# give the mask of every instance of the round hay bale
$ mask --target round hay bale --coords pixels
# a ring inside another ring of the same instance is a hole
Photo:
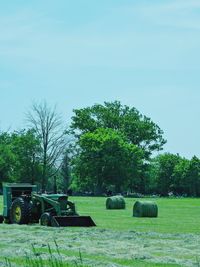
[[[125,209],[125,201],[123,197],[124,196],[111,196],[113,197],[108,197],[106,201],[106,208],[109,209]]]
[[[156,203],[152,201],[136,201],[133,207],[133,216],[136,217],[157,217],[158,215],[158,208]]]

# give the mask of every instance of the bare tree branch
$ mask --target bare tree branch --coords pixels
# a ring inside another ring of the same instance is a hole
[[[52,176],[57,172],[60,167],[61,163],[61,159],[66,146],[67,141],[61,117],[56,111],[56,107],[52,108],[48,106],[46,102],[39,103],[41,104],[35,103],[33,104],[30,111],[26,115],[27,121],[30,127],[34,129],[39,138],[41,142],[41,146],[42,152],[41,159],[43,171],[42,184],[42,189],[44,192],[48,178]]]

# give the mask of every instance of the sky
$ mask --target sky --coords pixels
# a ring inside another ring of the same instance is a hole
[[[122,104],[137,108],[141,113],[151,118],[164,132],[164,136],[168,141],[164,148],[164,152],[177,153],[186,158],[190,158],[194,155],[200,157],[200,25],[200,0],[189,0],[103,0],[99,1],[89,0],[79,0],[75,1],[67,0],[16,0],[14,1],[0,1],[0,130],[18,130],[26,127],[25,114],[30,108],[33,102],[39,103],[45,101],[52,106],[56,105],[58,110],[63,116],[65,122],[68,126],[74,109],[81,108],[106,101],[120,100]]]

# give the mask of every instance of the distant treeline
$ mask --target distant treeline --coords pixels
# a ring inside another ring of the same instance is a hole
[[[40,191],[59,191],[66,192],[70,190],[74,192],[90,192],[97,195],[109,192],[118,193],[122,192],[148,194],[158,194],[166,197],[170,192],[176,195],[195,196],[200,196],[200,160],[195,156],[190,160],[184,158],[177,154],[164,153],[152,158],[152,154],[161,151],[166,141],[163,137],[163,131],[149,118],[141,114],[137,109],[123,106],[119,101],[106,102],[102,105],[96,104],[90,107],[74,110],[70,127],[66,128],[55,108],[50,107],[45,103],[33,104],[26,116],[27,122],[27,127],[21,131],[7,132],[0,131],[0,182],[27,182],[39,185]]]

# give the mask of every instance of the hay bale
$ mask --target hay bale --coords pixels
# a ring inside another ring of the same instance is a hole
[[[133,207],[133,216],[136,217],[157,217],[158,215],[158,208],[156,203],[152,201],[136,201]]]
[[[123,197],[124,196],[111,196],[113,197],[108,197],[106,201],[106,208],[109,209],[125,209],[125,201]]]

